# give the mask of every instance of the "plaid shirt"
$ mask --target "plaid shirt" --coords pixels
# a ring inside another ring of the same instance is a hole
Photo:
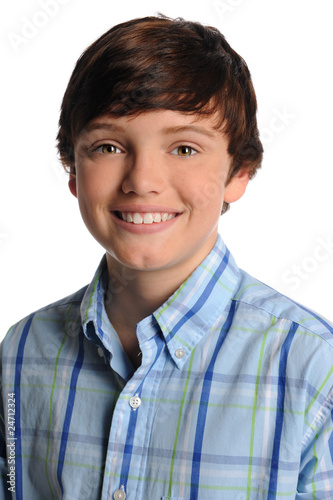
[[[137,323],[137,333],[142,353],[142,365],[134,371],[106,314],[104,303],[107,274],[104,257],[91,284],[73,295],[38,311],[11,328],[2,344],[1,442],[2,446],[0,498],[31,500],[71,499],[184,500],[314,499],[333,498],[333,437],[332,433],[333,381],[333,325],[249,276],[238,268],[219,235],[215,247],[202,263],[169,299],[150,316]]]

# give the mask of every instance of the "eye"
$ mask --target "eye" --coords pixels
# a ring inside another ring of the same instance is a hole
[[[120,149],[115,146],[111,144],[103,144],[94,149],[97,152],[107,155],[112,154],[121,153]]]
[[[194,155],[198,152],[195,149],[189,146],[184,145],[180,145],[182,146],[179,146],[172,151],[171,154],[173,154],[184,157],[189,157]]]

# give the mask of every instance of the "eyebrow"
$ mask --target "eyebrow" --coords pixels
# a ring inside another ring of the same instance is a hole
[[[94,130],[109,130],[114,131],[125,132],[125,128],[122,126],[112,123],[92,123],[83,128],[83,133],[85,133],[90,132]]]
[[[194,125],[185,125],[187,126],[182,126],[170,127],[163,129],[162,132],[167,135],[173,134],[181,132],[194,132],[198,134],[204,135],[210,138],[215,138],[217,133],[204,128]]]
[[[162,129],[162,133],[166,135],[170,135],[182,132],[193,132],[199,134],[204,135],[210,138],[214,138],[216,136],[216,132],[211,131],[205,128],[200,127],[195,125],[186,125],[184,126],[177,126],[169,127]],[[112,123],[105,123],[93,123],[89,124],[84,128],[83,133],[88,133],[94,130],[107,130],[114,131],[125,132],[125,127]]]

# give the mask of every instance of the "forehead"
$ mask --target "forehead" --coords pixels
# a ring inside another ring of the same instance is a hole
[[[211,139],[221,138],[222,133],[222,128],[219,124],[221,120],[220,112],[216,111],[210,114],[188,113],[171,110],[159,110],[145,111],[133,115],[125,116],[120,116],[109,114],[102,115],[90,121],[79,134],[79,137],[94,133],[111,131],[125,134],[131,131],[144,132],[150,131],[157,134],[170,135],[185,132],[203,135]]]

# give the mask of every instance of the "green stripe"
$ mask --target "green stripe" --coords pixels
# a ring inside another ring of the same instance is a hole
[[[233,292],[233,289],[230,288],[225,285],[221,280],[222,279],[219,279],[215,281],[227,291],[231,293]],[[208,273],[212,276],[215,276],[215,272],[211,270],[211,269],[206,266],[202,264],[199,266],[202,268]]]
[[[251,435],[249,457],[248,482],[247,483],[247,495],[246,499],[250,500],[251,486],[252,467],[253,457],[254,441],[255,425],[255,420],[257,408],[258,392],[261,371],[264,351],[267,338],[268,332],[273,325],[276,321],[276,319],[273,315],[271,326],[265,333],[262,342],[259,357],[256,380],[254,398],[252,414]]]
[[[316,441],[313,446],[313,454],[316,460],[313,471],[312,484],[312,496],[313,500],[316,500],[316,494],[315,496],[316,490],[316,485],[314,479],[316,471],[318,467],[318,458],[316,450]],[[318,433],[315,438],[317,442],[318,437]]]
[[[122,395],[116,390],[112,391],[95,388],[88,388],[78,387],[76,390],[84,392],[90,392],[109,395],[113,397],[115,402],[117,399],[128,400],[128,395]],[[231,403],[227,404],[223,403],[216,403],[208,402],[205,406],[212,408],[230,408],[248,410],[253,410],[253,405]],[[148,398],[142,397],[142,402],[154,403],[157,404],[161,403],[176,404],[180,403],[178,399],[164,398]],[[44,388],[49,389],[54,386],[50,384],[22,384],[21,388],[38,388],[36,389]],[[277,408],[273,406],[258,406],[257,411],[265,411],[276,412]],[[304,411],[284,409],[284,413],[287,414],[302,416],[304,415]],[[71,386],[67,385],[54,385],[55,390],[69,390]],[[197,406],[203,403],[199,400],[191,400],[188,404],[192,406]],[[317,432],[319,427],[314,426],[305,419],[305,424]],[[4,384],[5,387],[13,387],[12,384]]]
[[[51,492],[52,498],[54,500],[54,497],[49,477],[48,470],[48,460],[50,448],[50,437],[51,431],[52,417],[53,399],[55,388],[55,384],[57,376],[57,371],[59,358],[65,342],[67,336],[67,332],[69,316],[72,306],[72,304],[67,312],[65,332],[64,336],[56,357],[54,370],[54,374],[52,388],[50,398],[49,418],[48,429],[47,451],[45,464],[47,481]]]
[[[173,480],[173,474],[176,450],[178,438],[180,426],[182,414],[183,409],[188,388],[189,381],[193,362],[195,350],[195,348],[194,348],[191,354],[188,372],[181,403],[178,420],[173,450],[170,471],[169,484],[168,491],[168,495],[166,496],[170,497],[171,493],[171,488],[173,483],[172,478]]]
[[[328,380],[331,376],[333,371],[333,365],[332,367],[324,380],[322,384],[309,404],[305,411],[304,415],[306,415],[309,411],[313,405],[316,401],[323,388],[326,384]]]
[[[157,313],[155,317],[157,321],[159,319],[165,310],[167,310],[172,303],[179,295],[182,290],[185,286],[189,278],[180,286],[180,287],[170,299],[164,307]]]
[[[64,465],[66,465],[78,468],[91,470],[98,471],[102,473],[104,472],[104,465],[96,466],[98,465],[79,463],[81,462],[72,462],[68,460],[64,460]],[[31,462],[33,460],[41,462],[45,462],[45,457],[41,457],[34,455],[22,454],[21,457]],[[58,460],[57,458],[53,460],[48,461],[50,462],[48,463],[54,463],[52,464],[58,465]]]
[[[234,300],[238,300],[241,295],[243,294],[246,289],[253,287],[258,286],[262,287],[263,285],[260,283],[252,283],[248,285],[247,285],[240,290],[238,294],[234,297]]]
[[[190,350],[192,349],[192,346],[186,343],[183,339],[178,336],[178,334],[175,334],[174,337],[174,339],[179,341],[182,345],[184,347],[185,347]]]
[[[89,298],[88,305],[86,311],[85,319],[85,323],[87,323],[89,310],[90,310],[91,305],[95,292],[98,282],[100,278],[100,273],[96,278],[94,283],[93,286],[92,292]]]
[[[262,334],[263,333],[259,330],[246,327],[236,326],[234,330],[236,332],[240,332],[249,333],[257,335],[257,336]],[[303,330],[298,330],[297,333],[298,336],[308,336],[314,338],[318,338],[318,335],[307,329]],[[288,330],[285,329],[280,327],[275,327],[277,328],[272,328],[271,330],[272,334],[274,332],[280,333]],[[301,324],[301,322],[298,323]]]
[[[113,396],[114,394],[118,394],[117,390],[110,390],[94,388],[78,387],[76,392],[82,391],[83,392],[90,392],[110,395]],[[25,388],[45,389],[49,389],[53,388],[53,384],[21,384],[20,387]],[[58,390],[68,390],[72,387],[69,385],[54,385],[54,388]],[[12,387],[12,384],[5,384],[9,387]],[[128,399],[124,395],[123,399]]]
[[[228,486],[224,486],[205,484],[198,484],[199,489],[204,490],[222,491],[245,492],[247,487]],[[166,484],[167,480],[156,477],[154,478],[146,476],[128,475],[127,478],[136,482],[140,481],[161,484]],[[273,492],[279,497],[292,497],[294,498],[296,494],[296,489],[291,491],[283,492]],[[184,482],[176,481],[172,483],[176,486],[180,486],[189,488],[193,485],[189,482]],[[108,472],[110,473],[105,473],[105,476],[119,479],[123,476],[119,473]],[[257,488],[251,488],[251,492],[261,493],[264,495],[268,495],[269,491]],[[170,499],[170,496],[167,496],[166,499]]]

